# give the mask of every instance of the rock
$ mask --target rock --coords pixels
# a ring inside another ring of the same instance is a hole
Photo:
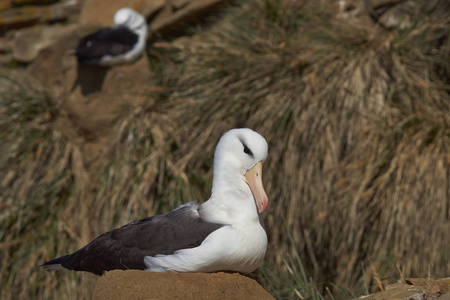
[[[88,140],[93,140],[106,134],[111,130],[115,122],[121,111],[141,100],[142,96],[147,93],[146,88],[150,78],[150,71],[146,57],[142,57],[132,64],[123,65],[112,68],[108,68],[96,66],[78,66],[77,70],[73,70],[67,83],[67,88],[70,92],[62,107],[78,131]]]
[[[406,283],[410,285],[417,286],[421,288],[425,291],[427,297],[430,298],[435,298],[443,294],[445,294],[449,292],[449,288],[450,284],[445,281],[441,280],[438,281],[436,280],[420,278],[408,278],[407,280],[406,278]]]
[[[357,298],[351,299],[354,300],[358,299],[371,300],[428,300],[425,296],[425,292],[421,288],[417,287],[412,287],[406,284],[394,284],[387,287],[386,286],[386,290],[378,293],[364,296]]]
[[[79,39],[76,28],[72,28],[73,30],[69,32],[57,42],[54,43],[40,51],[35,59],[28,67],[28,72],[48,88],[51,92],[54,99],[62,100],[61,99],[66,91],[67,92],[68,81],[73,79],[68,77],[68,74],[76,70],[76,58],[74,54],[74,50],[77,44]]]
[[[149,40],[153,40],[159,36],[165,33],[174,27],[196,18],[204,14],[214,10],[224,3],[231,2],[230,0],[149,0],[145,1],[141,0],[116,0],[104,1],[86,0],[80,15],[79,23],[82,27],[89,28],[92,30],[112,25],[114,13],[119,9],[123,7],[129,7],[134,9],[144,15],[149,21]]]
[[[414,11],[416,8],[415,4],[411,1],[403,1],[396,5],[392,5],[392,7],[379,9],[376,11],[379,17],[377,21],[387,29],[391,29],[395,28],[404,29],[411,27],[414,23],[411,18],[414,14]]]
[[[372,22],[374,21],[382,26],[387,29],[391,29],[396,28],[404,29],[412,25],[411,18],[414,14],[416,7],[414,1],[408,0],[369,0],[364,2],[365,8],[372,18]]]
[[[0,3],[1,3],[5,6],[2,6],[2,8],[5,7],[17,6],[32,5],[41,5],[52,4],[56,2],[61,2],[58,0],[1,0]]]
[[[14,43],[13,39],[5,37],[0,37],[0,54],[11,53],[12,53],[14,47]]]
[[[220,6],[231,1],[227,0],[171,0],[173,1],[167,0],[166,4],[162,10],[156,15],[149,25],[149,35],[148,39],[151,41],[157,38],[173,28],[214,10]]]
[[[105,27],[113,25],[113,18],[116,11],[124,7],[129,7],[141,13],[147,18],[163,7],[165,3],[165,0],[144,1],[142,0],[110,0],[106,1],[90,0],[86,0],[80,14],[79,23],[81,26],[92,27]]]
[[[165,6],[166,2],[166,0],[150,0],[152,1],[148,1],[144,2],[144,3],[140,9],[141,14],[144,15],[147,19],[148,20],[159,12]]]
[[[72,15],[78,13],[80,6],[80,1],[64,1],[66,2],[56,3],[49,5],[28,5],[20,7],[11,6],[9,9],[7,5],[4,11],[0,11],[0,29],[5,31],[12,28],[18,28],[32,25],[38,23],[45,23],[59,21],[68,19]]]
[[[58,41],[63,37],[73,32],[77,25],[73,25],[64,26],[59,24],[51,26],[43,25],[39,25],[19,30],[15,33],[14,37],[13,58],[18,61],[28,63],[34,60],[40,51]]]
[[[94,300],[111,299],[158,299],[162,300],[177,299],[243,299],[248,300],[253,299],[258,300],[275,299],[254,280],[237,273],[232,274],[228,273],[156,273],[137,270],[114,270],[107,273],[98,280],[92,299]]]
[[[373,9],[388,8],[396,5],[405,0],[369,0],[368,3]]]
[[[446,300],[450,300],[450,294],[449,290],[450,286],[450,281],[447,279],[436,280],[419,278],[410,278],[406,279],[406,284],[392,284],[387,286],[385,291],[353,299],[376,300],[426,300],[431,299]]]

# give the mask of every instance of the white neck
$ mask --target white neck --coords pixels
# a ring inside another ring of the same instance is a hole
[[[147,28],[147,24],[146,23],[136,28],[130,28],[132,31],[136,33],[139,37],[140,38],[145,42],[147,37],[147,32],[148,32]]]
[[[254,199],[251,191],[245,180],[244,174],[240,174],[239,171],[231,161],[227,161],[223,159],[219,160],[215,159],[213,183],[211,195],[210,199],[201,205],[199,212],[202,218],[208,221],[230,224],[231,223],[236,223],[259,222],[259,217]]]

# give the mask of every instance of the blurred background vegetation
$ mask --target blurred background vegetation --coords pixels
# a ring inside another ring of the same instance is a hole
[[[378,12],[357,1],[359,9],[337,12],[328,6],[311,1],[246,0],[227,7],[204,26],[189,29],[191,35],[152,45],[147,53],[152,75],[148,92],[140,103],[122,108],[117,114],[117,125],[96,168],[88,168],[79,146],[55,129],[52,122],[58,114],[57,99],[35,80],[7,70],[0,73],[0,295],[2,299],[89,299],[96,280],[95,275],[71,272],[45,272],[37,266],[50,259],[76,250],[104,231],[148,215],[164,213],[187,201],[208,199],[211,187],[213,154],[217,141],[224,132],[235,127],[249,127],[262,134],[269,142],[269,156],[264,167],[263,179],[270,203],[264,219],[270,242],[265,263],[253,276],[278,299],[347,299],[381,289],[387,284],[408,276],[441,278],[450,275],[450,81],[450,4],[447,0],[406,1],[394,25],[383,23]]]

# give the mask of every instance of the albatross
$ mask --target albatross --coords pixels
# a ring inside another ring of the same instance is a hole
[[[117,11],[114,16],[114,26],[102,29],[81,39],[76,50],[76,55],[80,64],[92,64],[104,66],[110,66],[118,64],[132,62],[138,58],[142,53],[145,47],[147,35],[147,24],[146,20],[141,14],[130,8],[122,8]]]
[[[49,271],[65,269],[90,272],[99,275],[114,269],[138,269],[156,272],[202,272],[231,271],[250,273],[259,267],[264,258],[267,245],[267,238],[262,219],[262,212],[268,207],[268,199],[262,183],[262,166],[268,154],[268,146],[266,141],[260,134],[250,129],[242,128],[229,130],[220,139],[214,154],[213,181],[210,199],[200,205],[195,202],[186,203],[163,215],[154,216],[135,221],[101,235],[85,246],[74,253],[54,259],[41,265]]]

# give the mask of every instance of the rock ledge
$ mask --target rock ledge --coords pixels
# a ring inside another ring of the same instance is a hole
[[[275,299],[254,280],[237,273],[173,273],[169,272],[165,273],[156,273],[137,270],[114,270],[107,273],[98,280],[92,299],[94,300],[107,299],[162,299],[246,299],[256,299],[260,300]]]

